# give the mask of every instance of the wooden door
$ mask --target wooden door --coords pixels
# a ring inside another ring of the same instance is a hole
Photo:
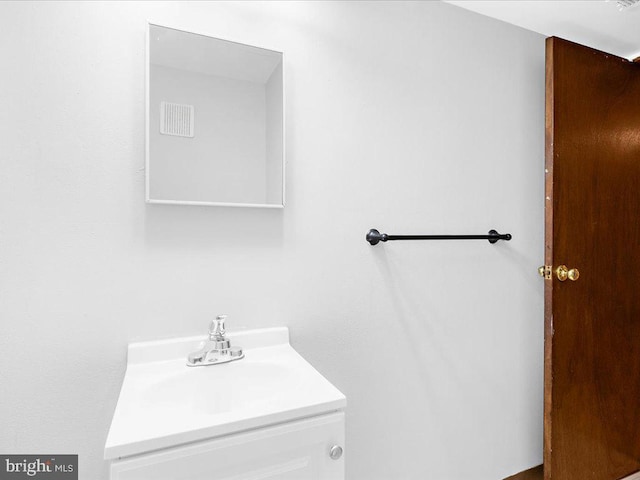
[[[618,480],[640,470],[640,64],[556,38],[547,39],[546,159],[546,207],[545,264],[552,267],[551,279],[545,279],[545,395],[544,480]],[[576,281],[557,279],[556,268],[561,265],[580,271]]]

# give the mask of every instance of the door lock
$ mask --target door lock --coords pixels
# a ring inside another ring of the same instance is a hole
[[[538,268],[538,271],[539,275],[545,279],[551,279],[552,273],[552,267],[550,266],[543,265]]]
[[[538,271],[540,275],[545,279],[551,279],[554,272],[559,281],[563,282],[567,280],[574,281],[578,280],[580,273],[577,268],[573,268],[569,269],[564,265],[560,265],[554,271],[551,266],[543,266],[539,267]]]

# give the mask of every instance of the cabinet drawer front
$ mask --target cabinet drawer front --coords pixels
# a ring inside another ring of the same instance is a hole
[[[111,480],[340,480],[344,480],[344,455],[337,459],[331,459],[329,453],[332,446],[338,445],[344,448],[344,412],[336,412],[331,414],[227,436],[221,438],[158,451],[111,462]]]

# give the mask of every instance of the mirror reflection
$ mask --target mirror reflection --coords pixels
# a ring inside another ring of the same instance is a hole
[[[283,95],[283,53],[156,25],[150,24],[148,47],[147,124],[147,201],[153,203],[271,207],[282,207],[284,202]]]

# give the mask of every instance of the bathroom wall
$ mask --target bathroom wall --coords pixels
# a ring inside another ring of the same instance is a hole
[[[0,55],[4,65],[0,91],[0,381],[0,453],[78,453],[81,479],[106,480],[102,451],[125,368],[126,346],[129,341],[204,333],[212,314],[229,313],[231,327],[289,326],[294,347],[348,396],[347,477],[351,480],[405,479],[494,480],[541,462],[542,433],[543,295],[536,269],[543,257],[544,42],[542,36],[438,2],[61,2],[1,2],[0,7]],[[266,210],[148,205],[144,203],[144,50],[146,20],[194,30],[285,52],[287,183],[286,209]],[[482,233],[492,228],[513,234],[512,242],[392,242],[372,247],[363,238],[372,226],[388,233]]]

